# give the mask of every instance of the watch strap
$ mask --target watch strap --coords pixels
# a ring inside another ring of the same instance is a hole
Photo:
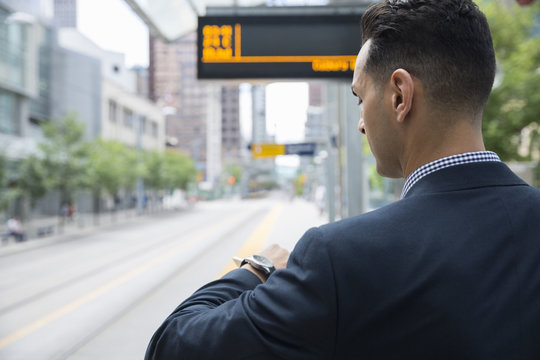
[[[241,267],[246,264],[249,264],[254,268],[264,273],[265,276],[267,277],[275,271],[275,267],[273,265],[271,261],[264,257],[263,258],[267,260],[271,265],[269,266],[264,265],[259,263],[253,256],[249,256],[249,257],[243,259],[240,264],[239,266]],[[263,256],[259,255],[257,255],[261,257]]]

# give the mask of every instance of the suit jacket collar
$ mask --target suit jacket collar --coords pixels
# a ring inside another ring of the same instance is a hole
[[[501,162],[481,162],[452,166],[432,173],[419,180],[409,191],[404,198],[430,193],[471,189],[476,188],[496,186],[507,186],[528,185],[510,170],[507,165]]]

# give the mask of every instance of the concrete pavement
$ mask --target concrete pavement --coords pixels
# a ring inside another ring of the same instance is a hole
[[[166,216],[173,216],[183,211],[190,210],[187,207],[182,209],[168,210],[158,210],[137,215],[134,209],[119,211],[112,213],[101,213],[98,218],[93,214],[77,214],[71,219],[63,219],[60,217],[43,217],[38,219],[34,219],[28,223],[23,223],[23,228],[26,234],[26,241],[17,242],[12,236],[6,240],[2,239],[0,246],[0,257],[22,251],[29,250],[59,242],[72,240],[92,234],[99,231],[116,227],[128,225],[135,222],[139,223]],[[39,235],[39,229],[47,228],[51,230],[50,234]],[[4,232],[2,227],[0,232]]]

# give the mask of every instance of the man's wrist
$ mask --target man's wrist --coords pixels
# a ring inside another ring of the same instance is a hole
[[[256,275],[261,281],[263,283],[265,283],[268,277],[264,272],[260,270],[255,268],[255,267],[248,263],[247,263],[242,266],[241,265],[241,269],[244,269],[249,271]]]

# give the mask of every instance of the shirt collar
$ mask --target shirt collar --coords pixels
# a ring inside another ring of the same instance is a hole
[[[457,165],[480,162],[493,161],[501,161],[496,153],[489,151],[480,151],[478,152],[471,152],[449,156],[431,162],[421,166],[408,176],[402,191],[401,198],[404,198],[413,185],[421,179],[429,174],[442,169]]]

